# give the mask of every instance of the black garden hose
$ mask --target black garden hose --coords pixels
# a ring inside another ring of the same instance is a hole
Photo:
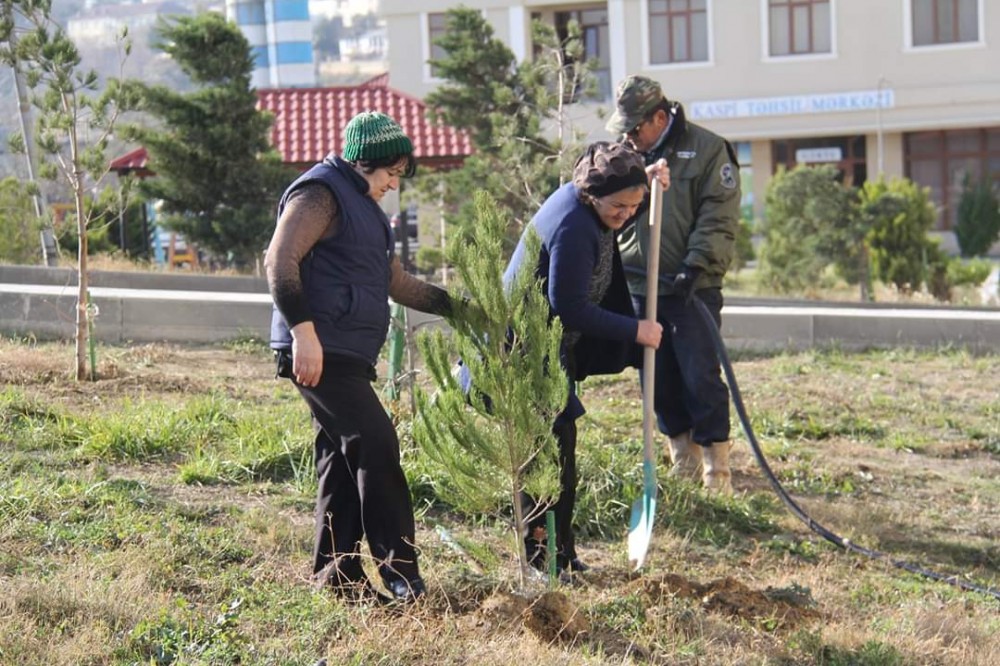
[[[833,544],[848,551],[859,553],[873,559],[885,560],[898,568],[935,580],[954,585],[964,590],[977,592],[988,595],[1000,600],[1000,590],[967,582],[955,576],[944,575],[901,560],[894,559],[885,553],[858,545],[838,535],[816,522],[794,501],[777,479],[766,460],[754,433],[724,344],[719,330],[710,312],[701,300],[695,296],[692,301],[703,320],[710,334],[716,353],[725,373],[734,405],[743,428],[757,462],[774,490],[791,512],[803,522],[814,532]]]

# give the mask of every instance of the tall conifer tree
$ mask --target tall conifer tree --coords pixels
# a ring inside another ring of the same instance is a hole
[[[166,87],[137,84],[141,94],[142,110],[160,121],[159,127],[131,127],[131,136],[149,150],[149,167],[157,176],[141,183],[147,198],[162,200],[168,226],[184,234],[187,239],[223,256],[230,253],[241,263],[256,264],[273,229],[276,204],[283,189],[292,180],[293,172],[282,164],[280,155],[270,146],[269,133],[273,118],[256,108],[257,99],[250,80],[254,66],[250,45],[235,24],[212,12],[189,17],[177,17],[160,27],[161,47],[199,88],[183,94]]]
[[[514,53],[494,35],[492,27],[478,10],[462,7],[447,11],[446,33],[434,42],[444,51],[442,57],[430,61],[434,74],[444,82],[425,97],[431,116],[469,132],[477,152],[465,160],[463,168],[431,176],[433,182],[424,185],[436,200],[440,178],[445,182],[444,201],[462,217],[471,216],[469,192],[480,188],[488,191],[512,213],[516,228],[527,221],[564,179],[580,150],[581,134],[573,129],[571,106],[594,91],[593,64],[586,59],[578,23],[571,21],[564,39],[552,28],[536,20],[532,25],[533,56],[518,64]]]

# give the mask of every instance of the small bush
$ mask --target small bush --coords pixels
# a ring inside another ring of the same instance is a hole
[[[842,231],[853,225],[854,213],[852,209],[850,192],[837,182],[838,173],[834,167],[828,165],[820,167],[798,167],[791,171],[780,170],[772,180],[766,195],[766,217],[763,229],[765,242],[760,254],[762,282],[781,293],[818,286],[824,269],[842,255]]]
[[[752,242],[752,238],[753,230],[751,221],[745,218],[741,218],[737,230],[735,241],[735,246],[736,252],[732,268],[735,273],[744,268],[751,261],[757,258]]]
[[[948,282],[951,286],[974,285],[979,285],[985,282],[993,268],[993,264],[989,261],[984,259],[974,259],[964,261],[956,258],[949,261],[947,265],[947,278]]]
[[[9,263],[37,263],[41,257],[39,235],[42,226],[34,212],[29,188],[12,176],[0,180],[0,262]]]
[[[985,178],[974,183],[967,174],[963,183],[963,191],[958,205],[957,222],[954,231],[963,257],[981,256],[986,254],[990,248],[1000,237],[1000,203],[998,199],[996,187],[991,181]]]
[[[882,180],[866,182],[860,192],[859,207],[869,229],[867,239],[875,276],[885,283],[893,283],[902,293],[908,293],[926,284],[937,297],[942,298],[948,293],[945,278],[946,258],[935,242],[927,236],[934,223],[935,213],[927,188],[922,188],[906,178],[889,181]]]

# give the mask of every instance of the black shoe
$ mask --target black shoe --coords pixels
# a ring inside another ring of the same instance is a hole
[[[411,603],[415,601],[426,593],[425,585],[421,578],[416,578],[411,580],[398,579],[388,583],[387,586],[395,601],[405,603]]]
[[[368,580],[362,582],[343,584],[329,584],[328,586],[331,591],[347,603],[354,604],[365,604],[386,605],[393,602],[393,599],[379,592]]]
[[[569,562],[568,569],[573,572],[578,573],[589,571],[591,567],[583,562],[579,558],[573,557]]]

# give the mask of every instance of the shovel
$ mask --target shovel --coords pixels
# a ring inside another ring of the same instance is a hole
[[[654,419],[655,349],[644,346],[642,384],[643,408],[643,494],[632,505],[628,538],[628,556],[636,571],[642,568],[651,539],[655,515],[657,492],[656,463],[654,443]],[[658,178],[654,176],[650,198],[649,219],[649,236],[646,291],[645,319],[656,322],[657,311],[661,210],[663,190]]]

